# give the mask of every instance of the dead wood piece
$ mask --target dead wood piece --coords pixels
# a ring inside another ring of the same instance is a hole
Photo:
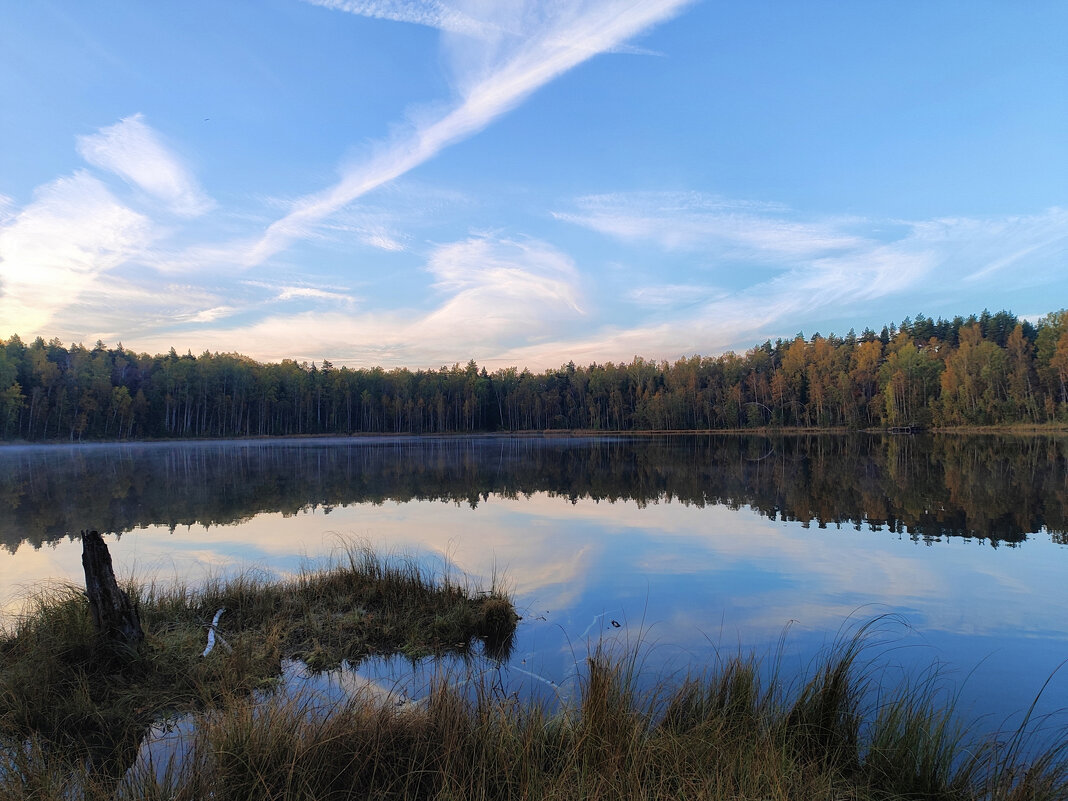
[[[101,536],[96,530],[88,531],[82,530],[81,535],[83,546],[82,560],[86,583],[86,591],[93,621],[99,634],[111,642],[138,650],[144,641],[144,634],[137,609],[128,596],[117,584],[109,551]]]

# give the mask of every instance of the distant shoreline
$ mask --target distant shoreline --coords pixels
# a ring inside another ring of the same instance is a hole
[[[637,438],[691,436],[783,436],[818,435],[846,436],[860,434],[879,434],[895,436],[936,435],[1008,435],[1015,436],[1068,435],[1068,423],[1045,423],[921,428],[910,432],[896,432],[889,428],[805,427],[762,427],[739,429],[679,429],[623,430],[566,429],[431,433],[387,432],[357,432],[349,434],[293,434],[229,437],[193,437],[83,440],[55,439],[35,441],[19,440],[0,441],[0,449],[46,446],[76,446],[201,443],[253,443],[299,441],[342,442],[357,441],[374,442],[495,439],[560,439]]]

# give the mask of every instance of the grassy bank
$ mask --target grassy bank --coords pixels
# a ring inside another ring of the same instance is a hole
[[[380,692],[359,692],[324,709],[321,697],[250,691],[270,686],[284,653],[323,667],[370,652],[401,650],[412,655],[470,646],[475,637],[506,647],[517,622],[509,600],[497,590],[481,593],[444,581],[433,582],[411,564],[390,566],[361,550],[339,565],[280,584],[249,576],[194,591],[142,588],[137,592],[150,641],[143,655],[101,652],[88,623],[84,602],[74,590],[40,596],[0,646],[0,731],[8,747],[0,748],[0,799],[72,797],[138,799],[680,799],[778,799],[1010,801],[1068,798],[1068,744],[1032,749],[1025,729],[981,739],[960,720],[953,707],[953,693],[933,673],[885,685],[868,654],[871,626],[843,639],[799,677],[776,674],[775,666],[746,655],[726,656],[704,673],[648,685],[639,653],[595,651],[588,657],[578,693],[560,708],[517,698],[490,679],[444,676],[420,703],[399,707]],[[181,761],[164,769],[134,761],[147,722],[176,709],[196,710]],[[225,606],[219,629],[227,642],[201,658],[206,623]]]

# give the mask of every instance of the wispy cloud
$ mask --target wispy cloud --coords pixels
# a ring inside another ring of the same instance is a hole
[[[408,237],[399,233],[391,226],[365,218],[354,222],[343,222],[324,224],[319,229],[344,235],[347,244],[355,240],[366,246],[389,252],[403,252],[407,250],[408,246],[405,241]]]
[[[406,249],[405,245],[386,232],[381,230],[367,232],[361,240],[368,245],[383,250],[393,252],[401,252]]]
[[[1049,274],[1068,252],[1068,211],[1056,207],[1039,214],[998,219],[953,218],[909,222],[891,221],[897,235],[887,237],[880,222],[830,219],[779,226],[779,231],[800,231],[797,241],[763,241],[757,233],[783,221],[784,210],[770,205],[763,215],[756,206],[736,218],[729,260],[710,259],[708,284],[652,284],[628,292],[628,299],[646,305],[649,316],[632,324],[608,323],[584,336],[525,344],[498,354],[493,363],[553,366],[567,361],[628,360],[635,355],[672,359],[694,353],[711,354],[732,347],[747,347],[766,338],[791,335],[800,327],[816,325],[828,334],[827,321],[853,316],[876,301],[896,298],[908,300],[908,314],[939,298],[939,287],[999,281],[998,272],[1013,264],[1022,281],[1055,279]],[[643,193],[630,196],[598,196],[596,222],[588,227],[624,241],[646,240],[667,250],[677,247],[681,235],[689,248],[718,255],[721,229],[709,207],[734,205],[721,199],[693,198],[675,206],[682,220],[663,213],[665,197]],[[726,291],[711,282],[738,273],[733,260],[760,262],[773,268],[773,276]],[[659,228],[674,224],[681,234],[666,233]],[[687,218],[685,208],[705,208]],[[862,324],[873,322],[861,312]],[[835,242],[833,249],[816,243]],[[608,223],[623,218],[628,224]]]
[[[351,204],[308,228],[308,236],[327,246],[335,246],[351,252],[354,243],[390,253],[417,252],[421,249],[419,233],[430,229],[440,230],[442,226],[462,218],[478,205],[475,199],[461,192],[407,180],[400,180],[378,190],[373,201],[364,200]]]
[[[476,39],[495,41],[509,37],[520,37],[524,35],[524,22],[528,22],[533,12],[544,12],[544,5],[512,0],[500,0],[494,3],[475,1],[442,2],[438,0],[423,0],[416,2],[409,0],[305,0],[308,4],[370,18],[419,25]],[[609,48],[608,52],[634,55],[663,57],[663,53],[624,42]],[[549,15],[558,11],[550,7]]]
[[[434,0],[424,0],[418,3],[407,0],[305,0],[310,4],[339,11],[343,11],[365,17],[419,25],[479,38],[487,36],[491,31],[486,24],[445,3]]]
[[[216,306],[198,311],[192,314],[187,316],[186,321],[194,323],[202,323],[213,322],[233,314],[236,310],[233,306],[223,306]]]
[[[584,196],[575,201],[577,211],[553,213],[557,219],[586,227],[626,242],[650,241],[668,250],[698,250],[724,255],[742,255],[748,258],[814,257],[826,253],[854,248],[864,240],[836,221],[801,221],[780,205],[736,201],[695,193],[659,192],[641,192]]]
[[[171,211],[182,216],[193,217],[209,211],[215,204],[205,195],[190,172],[176,155],[163,143],[161,138],[144,120],[142,114],[135,114],[94,134],[78,137],[77,146],[79,154],[90,164],[118,175],[131,184],[167,204]]]
[[[265,291],[265,296],[259,303],[264,304],[273,304],[304,300],[321,301],[334,305],[348,306],[356,302],[357,298],[345,287],[317,284],[304,281],[298,283],[290,280],[283,282],[259,281],[241,281],[243,286]]]
[[[465,37],[461,45],[444,40],[453,65],[460,100],[445,114],[416,125],[366,163],[345,169],[340,181],[324,190],[299,199],[288,214],[270,225],[261,239],[244,254],[245,266],[258,265],[298,239],[309,235],[315,224],[370,191],[402,175],[437,155],[442,149],[476,133],[549,82],[597,54],[611,50],[653,26],[677,14],[691,0],[639,0],[625,3],[620,0],[591,0],[549,4],[529,2],[472,3],[488,14],[487,18],[499,31],[519,31],[493,37],[477,48]],[[445,6],[408,3],[355,3],[348,9],[370,16],[393,14],[388,18],[417,17]]]
[[[37,188],[32,201],[19,210],[9,201],[0,212],[0,324],[22,334],[68,335],[81,339],[87,330],[122,330],[128,339],[161,325],[172,325],[183,321],[212,322],[231,314],[234,308],[202,288],[161,283],[150,266],[162,259],[153,249],[170,232],[147,215],[160,210],[151,200],[163,201],[168,213],[190,218],[214,206],[176,156],[163,143],[161,137],[136,114],[93,134],[77,138],[77,150],[91,166],[115,173],[138,190],[129,199],[138,209],[121,200],[91,170],[83,169]]]
[[[127,276],[119,268],[83,286],[77,297],[48,326],[47,332],[40,332],[48,337],[56,336],[65,341],[95,341],[99,339],[113,344],[120,341],[135,350],[146,350],[141,344],[142,339],[189,325],[214,324],[248,310],[250,304],[232,292],[223,292],[188,283],[161,282],[140,272]],[[218,350],[218,346],[207,345],[204,349]],[[166,344],[159,352],[166,352],[171,346]]]
[[[155,228],[146,217],[121,204],[98,179],[83,170],[68,177],[57,179],[38,190],[33,201],[11,217],[0,231],[0,281],[4,290],[0,302],[0,325],[9,330],[25,333],[42,331],[59,311],[70,305],[101,274],[127,261],[143,251],[156,235]]]
[[[448,296],[446,302],[412,326],[411,336],[423,341],[460,340],[484,354],[492,347],[499,347],[511,337],[541,337],[565,321],[582,315],[577,273],[570,258],[543,242],[474,238],[441,247],[431,257],[427,269],[436,278],[435,287]]]
[[[345,293],[303,286],[284,286],[278,294],[275,299],[282,302],[298,299],[324,300],[332,302],[351,303],[353,299]]]
[[[926,238],[938,241],[945,235],[957,239],[966,275],[964,279],[968,284],[980,284],[987,281],[1000,279],[1008,268],[1038,263],[1054,264],[1057,271],[1063,270],[1064,256],[1068,251],[1068,208],[1053,208],[1040,215],[1019,215],[992,220],[959,219],[937,220],[918,228],[918,232]],[[1044,280],[1046,276],[1035,275],[1033,268],[1027,270],[1025,275],[1014,275],[1014,280],[1025,281],[1036,278]]]
[[[684,307],[690,307],[707,302],[710,298],[726,296],[726,291],[714,286],[691,284],[659,284],[639,287],[628,291],[625,296],[636,305],[653,309],[673,310]]]
[[[656,57],[660,58],[665,57],[665,53],[636,45],[624,43],[613,48],[610,52],[620,54]]]
[[[513,348],[528,340],[551,340],[583,318],[581,280],[570,258],[548,244],[534,240],[513,241],[486,237],[474,237],[438,247],[430,256],[426,265],[440,299],[428,309],[405,308],[363,313],[328,311],[279,312],[247,325],[178,327],[160,335],[138,339],[138,348],[149,350],[176,347],[182,350],[226,349],[246,352],[266,361],[288,358],[311,361],[328,358],[336,362],[366,366],[433,366],[471,359],[490,361],[500,350]],[[289,290],[289,302],[332,294],[296,287]],[[284,287],[275,297],[288,294]]]

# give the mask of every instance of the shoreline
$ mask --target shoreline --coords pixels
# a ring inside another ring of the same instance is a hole
[[[759,427],[740,429],[660,429],[626,430],[562,429],[428,433],[390,432],[359,432],[347,434],[293,434],[233,437],[199,437],[77,440],[57,439],[36,441],[18,440],[0,441],[0,450],[45,447],[79,447],[127,445],[223,444],[254,444],[301,441],[336,442],[385,442],[488,439],[493,440],[630,438],[716,436],[847,436],[864,434],[895,436],[953,435],[1050,436],[1068,435],[1068,423],[1047,423],[1043,424],[1015,424],[980,426],[933,426],[900,433],[891,428],[801,427]]]

